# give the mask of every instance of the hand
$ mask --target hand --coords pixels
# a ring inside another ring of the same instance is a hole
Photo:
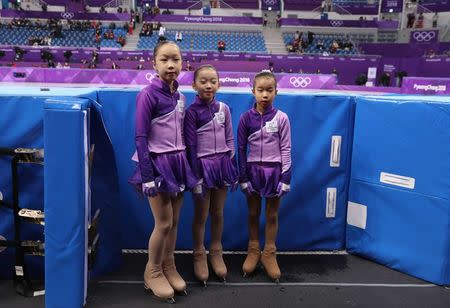
[[[290,186],[291,185],[280,182],[279,183],[277,188],[277,192],[276,196],[280,198],[286,194],[290,191]]]
[[[192,190],[192,191],[194,198],[202,199],[204,198],[204,194],[205,192],[203,188],[203,179],[201,179]]]
[[[143,183],[142,186],[142,193],[147,197],[155,197],[158,193],[156,186],[154,181],[150,181],[152,182]]]
[[[250,181],[249,181],[240,184],[242,192],[244,192],[248,197],[252,195],[251,194],[255,192]]]

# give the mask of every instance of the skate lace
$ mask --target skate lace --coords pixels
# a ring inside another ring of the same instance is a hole
[[[198,251],[194,251],[193,256],[194,260],[199,261],[207,260],[206,259],[206,254],[205,250],[196,250]]]

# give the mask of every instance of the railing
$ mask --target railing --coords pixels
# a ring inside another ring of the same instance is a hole
[[[104,7],[111,7],[115,8],[120,7],[127,7],[127,9],[130,5],[130,1],[128,0],[112,0],[104,5]]]

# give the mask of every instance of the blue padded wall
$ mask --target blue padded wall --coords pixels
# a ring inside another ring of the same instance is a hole
[[[89,101],[84,99],[52,99],[46,101],[44,116],[45,127],[44,131],[45,165],[45,223],[45,271],[46,307],[72,307],[76,308],[84,306],[87,293],[87,228],[90,218],[90,198],[88,178],[88,155],[90,146],[89,133]],[[61,279],[66,280],[61,284]]]
[[[1,134],[0,147],[8,147],[43,148],[44,144],[43,135],[43,127],[44,103],[46,99],[51,97],[80,96],[96,100],[96,92],[91,89],[69,89],[61,88],[43,89],[36,87],[7,87],[3,86],[0,92],[0,130]],[[44,210],[44,167],[35,165],[20,165],[18,170],[20,185],[19,197],[20,207]],[[10,158],[0,157],[0,190],[3,194],[5,201],[12,202],[12,192]],[[12,279],[14,260],[14,251],[11,247],[0,253],[0,279]],[[0,207],[0,234],[9,239],[13,239],[14,235],[12,210]],[[26,262],[29,266],[30,273],[33,278],[42,278],[44,274],[44,261],[42,257],[26,256]],[[23,239],[34,240],[43,240],[43,228],[38,225],[23,223],[21,231]]]
[[[354,134],[351,181],[350,185],[347,233],[347,251],[362,255],[380,263],[429,281],[440,284],[449,284],[450,280],[449,258],[450,254],[450,189],[450,109],[449,98],[425,100],[419,96],[411,97],[390,96],[379,98],[357,98]],[[381,177],[382,172],[387,173],[388,177]]]

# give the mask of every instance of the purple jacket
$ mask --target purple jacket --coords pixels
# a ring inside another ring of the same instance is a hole
[[[291,172],[291,136],[289,119],[285,113],[272,107],[261,115],[254,107],[242,115],[239,122],[238,131],[238,148],[240,181],[241,183],[249,181],[249,177],[247,173],[247,162],[277,162],[281,163],[282,174],[281,177],[281,183],[290,184]],[[247,145],[249,149],[247,156]]]
[[[183,121],[185,113],[185,97],[177,91],[171,93],[169,85],[159,79],[155,78],[150,85],[142,89],[138,95],[136,101],[136,122],[135,141],[137,150],[131,159],[139,162],[140,169],[143,183],[150,182],[154,179],[153,167],[150,158],[150,153],[162,153],[185,150],[183,134]],[[175,89],[178,89],[178,84],[175,80],[174,85]]]
[[[229,152],[230,158],[234,158],[235,152],[234,141],[229,107],[225,104],[214,99],[210,104],[202,102],[197,95],[194,103],[187,109],[184,124],[184,132],[187,149],[187,155],[192,168],[198,177],[200,173],[198,158],[214,154]]]

